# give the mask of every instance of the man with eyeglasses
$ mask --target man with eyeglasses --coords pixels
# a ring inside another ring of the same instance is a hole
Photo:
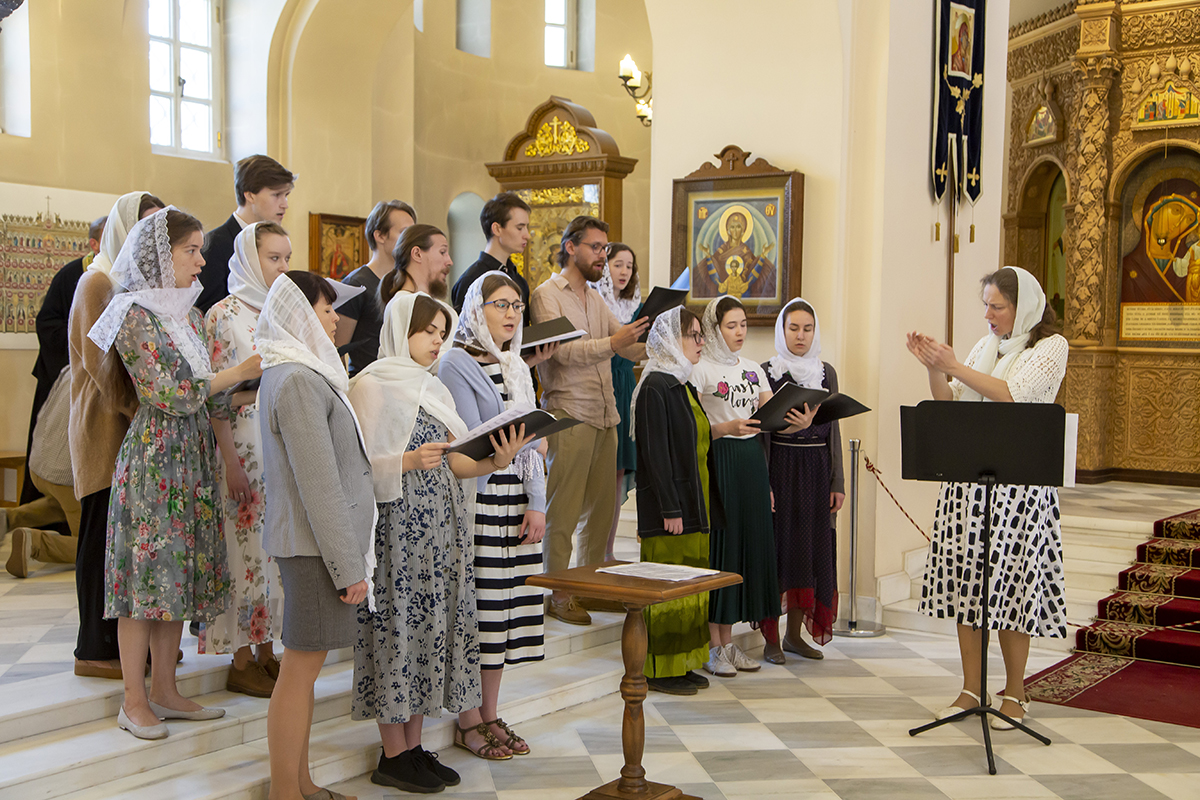
[[[568,568],[572,551],[572,535],[580,519],[587,519],[580,533],[578,566],[603,562],[614,513],[617,447],[616,426],[620,418],[615,401],[610,363],[614,351],[635,362],[645,357],[645,346],[636,340],[648,329],[648,317],[623,326],[588,282],[599,280],[605,264],[608,224],[591,216],[578,216],[564,229],[558,262],[562,269],[533,291],[531,302],[534,324],[564,316],[585,335],[581,339],[564,343],[537,369],[543,386],[543,407],[557,416],[569,415],[583,423],[549,437],[545,560],[547,572]],[[547,613],[571,624],[588,625],[592,619],[578,599],[556,591],[549,600]],[[592,609],[607,607],[584,599]]]

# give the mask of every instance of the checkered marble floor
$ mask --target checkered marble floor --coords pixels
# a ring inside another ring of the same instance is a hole
[[[1059,490],[1061,514],[1149,522],[1169,516],[1200,508],[1200,488],[1170,486],[1115,481],[1094,485],[1083,485]]]
[[[646,767],[648,779],[678,785],[685,793],[711,800],[754,798],[845,800],[1052,798],[1075,800],[1195,800],[1200,794],[1200,730],[1041,704],[1031,706],[1032,726],[1054,741],[1048,748],[1018,732],[994,732],[998,775],[988,776],[979,721],[962,722],[910,738],[907,730],[932,719],[932,711],[952,701],[960,682],[956,642],[946,637],[897,631],[873,640],[836,639],[825,648],[826,660],[815,662],[789,656],[789,663],[729,679],[712,678],[710,688],[687,698],[651,693],[646,702]],[[618,776],[623,763],[620,734],[621,700],[615,695],[516,726],[533,750],[531,756],[487,763],[455,747],[440,752],[441,760],[462,773],[463,783],[445,794],[477,800],[568,800]],[[333,787],[364,800],[397,797],[395,791],[374,785],[364,776]],[[1031,673],[1057,661],[1062,654],[1035,650],[1030,659]],[[998,650],[993,653],[993,674],[1002,674]],[[993,690],[1002,688],[1002,680],[991,681]]]

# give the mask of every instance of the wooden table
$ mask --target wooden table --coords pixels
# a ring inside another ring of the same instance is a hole
[[[726,572],[682,582],[660,581],[595,572],[598,568],[627,562],[611,562],[528,577],[525,583],[578,596],[621,602],[627,611],[622,636],[622,656],[626,671],[619,688],[625,704],[623,717],[622,738],[625,762],[619,779],[599,787],[584,795],[580,800],[700,800],[683,794],[677,787],[647,781],[642,763],[645,738],[645,726],[642,708],[647,692],[644,666],[647,654],[647,633],[642,611],[647,606],[741,583],[741,575]]]

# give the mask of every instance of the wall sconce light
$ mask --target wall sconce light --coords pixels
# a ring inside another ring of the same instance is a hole
[[[619,67],[619,78],[622,82],[624,87],[635,103],[635,114],[645,127],[650,127],[653,113],[651,92],[652,84],[652,77],[650,72],[643,72],[639,70],[631,55],[627,54],[621,61]]]

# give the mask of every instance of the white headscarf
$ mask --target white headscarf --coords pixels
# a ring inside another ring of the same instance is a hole
[[[662,372],[673,376],[682,384],[686,384],[694,366],[684,353],[681,345],[680,326],[680,318],[683,307],[678,306],[660,314],[654,321],[647,338],[647,351],[648,361],[636,386],[631,397],[630,410],[629,433],[631,440],[636,438],[636,400],[647,377],[654,372]]]
[[[505,352],[495,342],[488,326],[484,308],[483,285],[486,278],[493,275],[509,279],[501,271],[489,271],[480,276],[468,288],[454,335],[454,341],[484,351],[499,361],[508,397],[505,409],[518,405],[536,408],[536,400],[529,368],[520,356],[523,330],[521,315],[517,314],[515,333]],[[534,470],[543,469],[532,447],[526,446],[514,461],[515,472],[525,481],[533,478]]]
[[[458,414],[449,390],[431,373],[432,366],[423,366],[411,357],[408,344],[408,331],[416,299],[427,294],[402,292],[395,295],[385,307],[381,330],[379,358],[358,373],[350,383],[350,398],[361,419],[366,420],[368,456],[373,464],[391,458],[398,462],[408,448],[420,407],[440,420],[457,439],[463,437],[469,430]],[[397,469],[373,469],[376,502],[391,502],[400,496],[403,489],[401,472]]]
[[[136,303],[151,312],[158,320],[190,367],[194,378],[198,380],[209,380],[213,374],[208,350],[200,336],[191,325],[188,315],[204,287],[196,279],[189,288],[176,288],[171,245],[168,233],[168,212],[179,210],[169,206],[136,223],[123,244],[108,276],[121,291],[114,296],[88,333],[89,338],[103,351],[107,352],[112,346],[132,305]]]
[[[634,293],[632,299],[625,299],[618,296],[615,290],[607,261],[604,266],[602,276],[599,280],[589,283],[601,296],[605,303],[622,324],[627,324],[632,321],[633,316],[642,301],[639,282],[636,273],[632,278],[635,284]]]
[[[282,277],[274,282],[266,295],[255,331],[255,348],[262,360],[261,365],[263,369],[289,362],[299,363],[318,373],[345,399],[349,381],[345,367],[316,313],[300,288],[289,278]],[[326,279],[338,296],[333,304],[335,308],[363,291],[363,287],[351,287]]]
[[[705,308],[701,321],[702,331],[705,338],[702,353],[702,358],[722,365],[731,366],[738,363],[738,355],[731,351],[725,341],[720,329],[720,321],[717,317],[716,310],[718,304],[725,296],[712,299]]]
[[[1017,357],[1026,347],[1032,329],[1042,320],[1046,305],[1045,294],[1036,278],[1024,269],[1012,266],[1006,266],[1001,269],[1014,270],[1018,279],[1018,291],[1014,327],[1007,339],[994,334],[989,335],[973,366],[975,370],[1005,380]],[[965,386],[960,400],[979,401],[984,399],[980,393]]]
[[[229,292],[252,307],[260,310],[264,307],[269,287],[263,275],[257,250],[256,229],[263,222],[255,222],[245,227],[234,240],[234,252],[228,262],[229,272],[227,287]]]
[[[798,304],[803,303],[812,309],[811,305],[801,298],[795,298],[786,305],[779,314],[776,321],[774,343],[777,354],[768,361],[768,372],[773,380],[779,380],[786,370],[798,385],[806,388],[821,389],[825,373],[824,366],[821,357],[821,343],[819,322],[814,309],[812,313],[814,324],[813,338],[808,351],[802,356],[794,355],[787,346],[786,329],[788,315],[799,309]]]
[[[88,270],[110,274],[119,253],[130,232],[139,220],[138,213],[142,198],[149,192],[139,191],[125,194],[115,202],[107,217],[101,237],[99,251],[88,266]]]

